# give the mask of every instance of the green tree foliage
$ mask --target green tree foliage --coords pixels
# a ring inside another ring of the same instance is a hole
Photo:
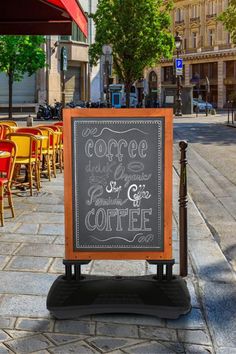
[[[9,87],[9,118],[12,119],[12,97],[13,81],[21,81],[26,72],[30,76],[34,73],[40,68],[45,67],[45,54],[41,46],[44,41],[44,36],[28,36],[6,35],[0,35],[0,71],[5,72],[8,77]]]
[[[231,0],[228,7],[218,18],[219,20],[223,22],[227,30],[230,32],[233,43],[235,43],[236,45],[236,0]]]
[[[155,65],[162,57],[171,58],[173,47],[173,37],[170,31],[170,27],[171,21],[170,12],[172,4],[170,1],[162,0],[99,0],[97,10],[95,14],[91,15],[95,23],[96,29],[95,43],[91,45],[89,51],[91,64],[95,65],[102,54],[102,46],[105,44],[111,45],[113,53],[113,67],[117,75],[124,82],[127,94],[126,97],[126,105],[129,106],[129,96],[131,85],[143,75],[144,68]]]

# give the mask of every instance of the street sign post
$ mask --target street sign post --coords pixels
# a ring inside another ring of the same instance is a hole
[[[64,109],[65,105],[65,72],[67,71],[68,63],[68,59],[67,48],[63,46],[61,49],[61,64],[60,62],[61,70],[61,74],[62,92],[62,106]]]

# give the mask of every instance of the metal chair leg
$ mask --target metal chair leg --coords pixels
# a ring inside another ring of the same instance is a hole
[[[4,226],[4,199],[3,201],[4,195],[4,187],[2,184],[0,187],[0,212],[1,216],[0,214],[1,220],[1,226]]]

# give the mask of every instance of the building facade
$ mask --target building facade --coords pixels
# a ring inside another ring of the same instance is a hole
[[[222,108],[226,106],[228,100],[232,99],[233,92],[236,92],[236,48],[232,45],[229,34],[225,29],[223,25],[217,18],[228,6],[228,0],[175,0],[172,15],[172,30],[174,35],[177,31],[182,38],[182,48],[180,56],[183,58],[184,68],[182,80],[183,87],[184,86],[193,88],[193,97],[206,99],[206,93],[208,101],[218,108]],[[166,102],[164,95],[165,87],[170,87],[175,84],[175,78],[173,60],[164,60],[156,67],[145,71],[145,78],[148,84],[149,90],[149,94],[156,97],[162,104]],[[207,94],[207,78],[209,81],[209,89]]]
[[[66,103],[72,101],[77,102],[81,100],[89,100],[93,96],[100,95],[100,75],[97,68],[90,68],[89,63],[89,57],[88,53],[89,45],[94,39],[94,27],[91,19],[88,19],[88,38],[85,37],[75,23],[73,23],[72,32],[72,36],[46,36],[44,48],[46,55],[46,60],[47,66],[30,77],[27,74],[22,81],[13,84],[13,106],[15,111],[22,111],[37,110],[38,105],[46,101],[51,104],[57,101],[63,101],[63,96]],[[8,103],[8,84],[7,77],[4,73],[0,73],[0,111],[7,111]],[[80,0],[80,3],[86,13],[90,13],[96,11],[97,4],[97,0]],[[62,59],[62,52],[65,49],[67,53],[67,69],[64,73],[61,69]]]
[[[75,24],[73,24],[71,36],[49,37],[46,50],[48,59],[48,69],[44,70],[46,76],[41,74],[40,87],[43,88],[42,80],[46,89],[47,96],[46,100],[51,104],[54,100],[63,101],[63,90],[65,93],[65,103],[72,101],[76,103],[80,101],[85,101],[90,100],[94,101],[100,99],[100,71],[99,67],[90,67],[89,62],[89,45],[94,42],[95,30],[92,19],[88,17],[88,38],[86,38]],[[96,11],[98,0],[80,0],[80,3],[84,11],[88,15]],[[68,63],[64,79],[62,76],[63,74],[61,70],[61,53],[63,48],[66,48],[67,56],[67,63]]]
[[[71,36],[47,36],[46,39],[45,47],[47,66],[37,72],[36,85],[36,101],[39,103],[46,101],[51,104],[55,101],[61,101],[65,100],[66,103],[72,101],[87,100],[89,96],[88,71],[88,45],[87,40],[74,22],[73,24]],[[67,68],[63,73],[62,66],[62,54],[65,50],[67,54]]]

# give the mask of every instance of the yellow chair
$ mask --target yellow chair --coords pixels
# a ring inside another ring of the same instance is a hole
[[[61,173],[64,167],[64,162],[63,149],[63,122],[58,122],[53,124],[55,125],[53,126],[56,126],[60,132],[59,150],[59,166]],[[61,123],[62,123],[62,124],[58,124]]]
[[[0,124],[6,124],[13,127],[17,127],[18,126],[17,122],[16,122],[12,120],[2,120],[4,121],[0,121]]]
[[[41,131],[43,136],[46,138],[42,140],[42,154],[43,158],[42,169],[42,173],[47,172],[48,178],[50,181],[51,179],[51,167],[52,167],[53,174],[55,178],[56,176],[56,143],[57,139],[55,134],[53,130],[47,127],[41,126],[37,126],[37,128]],[[44,169],[44,166],[46,162],[46,169]]]
[[[14,217],[14,210],[11,191],[12,176],[13,174],[15,164],[16,154],[17,148],[14,142],[7,140],[0,140],[0,149],[1,153],[0,162],[0,210],[1,226],[4,226],[4,196],[7,195],[8,199],[9,208],[11,209],[12,217]]]
[[[19,167],[19,172],[22,165],[26,165],[26,174],[24,180],[21,184],[28,184],[30,189],[30,195],[33,196],[33,173],[34,171],[36,187],[39,192],[40,187],[40,183],[39,168],[38,168],[40,160],[40,143],[38,139],[33,134],[27,133],[19,133],[15,132],[17,133],[12,133],[8,134],[7,138],[15,143],[17,147],[17,152],[16,159],[15,163],[16,167]]]
[[[53,130],[54,132],[54,145],[55,149],[56,159],[55,165],[60,169],[60,172],[62,172],[63,166],[63,147],[63,143],[62,139],[63,135],[62,131],[61,126],[51,125],[40,125],[39,128],[49,128]]]
[[[59,153],[59,162],[60,172],[61,170],[61,173],[64,168],[64,157],[63,140],[63,126],[57,125],[59,126],[57,126],[61,134],[60,135]]]
[[[41,187],[40,178],[40,169],[42,158],[42,141],[41,136],[42,138],[42,132],[38,129],[34,127],[20,127],[17,129],[17,133],[28,133],[32,134],[38,139],[39,147],[38,153],[37,166],[37,171],[39,179],[39,187]]]

